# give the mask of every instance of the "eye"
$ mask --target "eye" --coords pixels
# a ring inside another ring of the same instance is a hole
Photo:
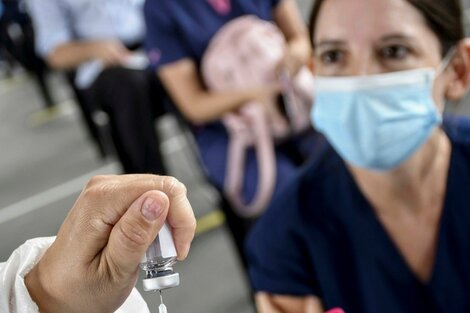
[[[401,45],[391,45],[386,47],[385,47],[380,50],[380,56],[385,59],[388,60],[402,60],[406,58],[409,54],[410,53],[410,49],[405,46]]]
[[[342,62],[344,59],[344,52],[343,52],[339,50],[331,50],[321,53],[320,56],[321,62],[326,65],[333,65]]]

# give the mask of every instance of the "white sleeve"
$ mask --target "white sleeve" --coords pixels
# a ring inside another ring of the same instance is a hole
[[[0,312],[5,313],[39,313],[38,307],[31,298],[27,289],[24,283],[24,278],[29,272],[38,262],[55,239],[55,237],[48,237],[46,238],[37,238],[26,241],[25,243],[14,251],[6,262],[0,264]],[[134,288],[126,301],[115,313],[149,313],[148,307],[138,291]]]

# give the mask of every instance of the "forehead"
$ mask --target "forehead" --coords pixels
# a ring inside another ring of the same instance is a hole
[[[368,41],[378,40],[384,36],[392,34],[401,34],[413,37],[434,35],[427,25],[423,15],[413,6],[405,0],[325,0],[321,8],[316,22],[315,33],[315,42],[319,42],[323,40],[342,40],[348,42],[353,42],[364,44]]]

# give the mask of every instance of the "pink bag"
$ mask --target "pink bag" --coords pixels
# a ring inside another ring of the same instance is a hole
[[[229,142],[226,178],[224,187],[227,197],[239,215],[245,217],[255,217],[262,213],[271,200],[276,180],[275,140],[285,138],[308,128],[310,124],[309,117],[313,88],[313,76],[307,68],[303,68],[292,80],[286,75],[282,78],[287,88],[283,95],[287,119],[277,108],[275,98],[271,99],[272,104],[267,105],[254,102],[246,103],[240,110],[226,114],[222,120],[229,133]],[[271,84],[280,79],[276,73],[276,68],[284,54],[286,42],[282,33],[273,23],[262,20],[254,16],[248,15],[233,20],[220,29],[211,41],[203,57],[201,65],[202,76],[208,88],[217,91],[240,89]],[[254,199],[251,203],[246,203],[242,195],[246,149],[253,146],[256,151],[259,177],[258,184]]]

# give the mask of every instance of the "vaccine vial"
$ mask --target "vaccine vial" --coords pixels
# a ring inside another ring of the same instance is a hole
[[[178,286],[180,282],[179,274],[174,272],[173,267],[177,259],[177,254],[170,228],[166,223],[162,228],[154,241],[148,249],[140,264],[141,269],[145,271],[145,277],[143,280],[143,287],[145,291],[159,291]]]

